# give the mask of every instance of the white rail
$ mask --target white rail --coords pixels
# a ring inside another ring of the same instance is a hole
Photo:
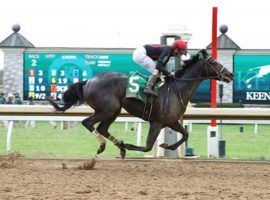
[[[70,109],[65,112],[56,112],[52,106],[28,105],[0,105],[0,121],[5,120],[10,121],[9,123],[7,135],[7,151],[11,151],[11,137],[13,125],[13,120],[21,120],[25,121],[29,120],[36,121],[81,121],[88,116],[92,114],[94,110],[88,106],[81,106]],[[184,114],[183,119],[192,119],[190,120],[199,119],[219,119],[242,120],[270,120],[270,108],[206,108],[188,108]],[[124,110],[122,110],[121,115],[115,120],[118,122],[143,122],[143,120],[132,116]],[[138,137],[141,133],[141,128],[139,128],[137,132]],[[140,143],[139,139],[137,137],[137,143]]]
[[[230,119],[237,120],[235,119],[252,120],[270,120],[270,108],[187,108],[187,109],[183,117],[185,119]],[[5,117],[11,116],[51,116],[66,116],[64,117],[73,116],[88,116],[95,111],[88,106],[83,106],[75,107],[64,112],[56,112],[52,106],[28,105],[0,105],[0,116],[7,116]],[[122,110],[120,116],[124,117],[132,116],[124,110]]]

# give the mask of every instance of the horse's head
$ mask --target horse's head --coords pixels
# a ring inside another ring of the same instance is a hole
[[[232,81],[234,76],[233,73],[232,73],[216,60],[211,57],[207,52],[205,49],[203,49],[199,51],[200,57],[201,55],[205,63],[206,69],[206,75],[210,77],[208,78],[212,78],[218,80],[223,81],[227,83],[231,82]]]

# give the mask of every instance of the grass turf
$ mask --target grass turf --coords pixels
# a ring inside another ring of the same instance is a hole
[[[90,133],[79,123],[74,127],[68,130],[61,130],[60,126],[60,122],[57,122],[58,127],[54,130],[48,122],[36,122],[36,128],[32,129],[24,127],[25,123],[21,121],[16,128],[13,128],[12,137],[12,152],[17,152],[28,157],[62,158],[85,158],[94,156],[99,145],[94,135]],[[254,125],[244,125],[244,133],[240,132],[239,125],[222,125],[222,132],[223,138],[226,142],[226,158],[251,159],[259,160],[262,159],[270,160],[270,125],[259,125],[258,134],[254,134]],[[194,148],[194,153],[206,159],[207,154],[207,125],[203,124],[193,124],[188,143],[188,146]],[[113,123],[109,130],[113,135],[127,143],[136,144],[136,132],[130,130],[131,123],[130,122],[128,131],[124,131],[125,123]],[[119,149],[108,140],[106,144],[106,150],[99,156],[109,158],[119,156]],[[6,137],[7,129],[0,125],[0,154],[6,154]],[[153,151],[145,153],[131,151],[127,151],[127,157],[141,157],[147,155],[153,155]],[[148,132],[149,124],[143,122],[142,145],[145,145],[146,137]]]

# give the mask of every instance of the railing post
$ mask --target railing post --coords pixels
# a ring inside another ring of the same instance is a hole
[[[11,138],[13,126],[13,121],[9,121],[8,127],[7,138],[7,146],[6,150],[9,151],[11,150]]]
[[[142,132],[142,123],[140,122],[138,123],[137,132],[137,146],[141,146],[141,142]]]

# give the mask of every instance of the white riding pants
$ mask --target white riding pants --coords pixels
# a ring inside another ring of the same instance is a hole
[[[146,53],[146,49],[142,46],[137,48],[136,48],[134,52],[133,53],[133,58],[134,62],[140,65],[145,68],[152,74],[156,75],[158,74],[158,70],[156,70],[156,64]]]

